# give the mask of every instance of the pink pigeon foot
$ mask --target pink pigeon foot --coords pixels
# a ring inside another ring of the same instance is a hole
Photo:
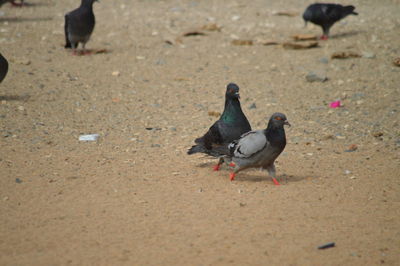
[[[234,173],[230,173],[230,180],[233,181],[235,177],[236,174]]]
[[[272,178],[272,182],[273,181],[275,185],[280,185],[280,183],[275,179],[277,178]]]

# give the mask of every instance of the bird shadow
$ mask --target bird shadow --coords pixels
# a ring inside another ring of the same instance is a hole
[[[72,55],[77,56],[85,56],[92,55],[103,54],[107,54],[111,53],[111,50],[102,48],[100,49],[86,49],[86,51],[81,51],[83,50],[77,49],[74,53],[72,50]],[[67,49],[70,50],[72,49]]]
[[[0,22],[9,22],[13,23],[30,22],[36,22],[45,21],[49,21],[53,20],[53,17],[36,17],[30,18],[12,17],[0,17]]]
[[[207,162],[198,164],[197,167],[204,168],[212,168],[215,164],[216,166],[217,160],[215,163],[211,162]]]
[[[25,2],[25,0],[22,6],[23,7],[40,7],[51,6],[47,3],[41,2],[39,3],[37,3]]]
[[[0,101],[4,101],[2,100],[9,101],[21,101],[25,102],[29,100],[30,96],[28,95],[0,95]]]
[[[244,171],[237,174],[234,181],[241,182],[252,182],[256,183],[263,182],[271,182],[271,178],[266,171],[261,171],[255,169],[248,171]],[[300,182],[306,180],[310,180],[317,179],[317,176],[309,175],[305,174],[305,175],[282,174],[277,176],[277,180],[282,184],[285,184],[295,182]],[[210,169],[211,172],[213,166],[215,166],[217,162],[205,162],[197,165],[197,167]],[[220,171],[224,171],[228,174],[233,168],[227,165],[223,164]]]
[[[244,173],[240,173],[235,177],[235,181],[242,182],[271,182],[271,177],[265,172],[259,172],[258,174]],[[308,175],[292,175],[282,174],[277,176],[278,183],[285,184],[296,182],[300,182],[306,180],[316,179],[318,177],[314,176],[315,177]]]
[[[333,39],[345,38],[348,37],[355,36],[363,32],[364,31],[357,30],[353,30],[355,31],[351,31],[335,34],[331,35],[330,38]]]

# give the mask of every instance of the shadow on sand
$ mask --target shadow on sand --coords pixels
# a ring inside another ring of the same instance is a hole
[[[9,101],[23,101],[25,102],[29,100],[30,96],[28,95],[21,95],[23,96],[15,95],[0,95],[0,101],[4,101],[2,100]]]

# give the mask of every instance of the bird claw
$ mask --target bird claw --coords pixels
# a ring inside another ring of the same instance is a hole
[[[273,181],[275,185],[280,185],[280,183],[275,179],[277,178],[272,178],[272,182]]]
[[[320,40],[328,40],[328,36],[326,35],[322,35],[320,38]]]
[[[230,173],[230,180],[233,181],[235,177],[235,173]]]
[[[214,171],[218,171],[220,169],[220,165],[218,164],[214,166],[213,169]]]

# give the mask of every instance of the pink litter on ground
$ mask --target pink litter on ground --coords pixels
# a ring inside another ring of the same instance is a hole
[[[339,101],[335,101],[330,103],[330,108],[336,108],[341,107],[341,102]]]

